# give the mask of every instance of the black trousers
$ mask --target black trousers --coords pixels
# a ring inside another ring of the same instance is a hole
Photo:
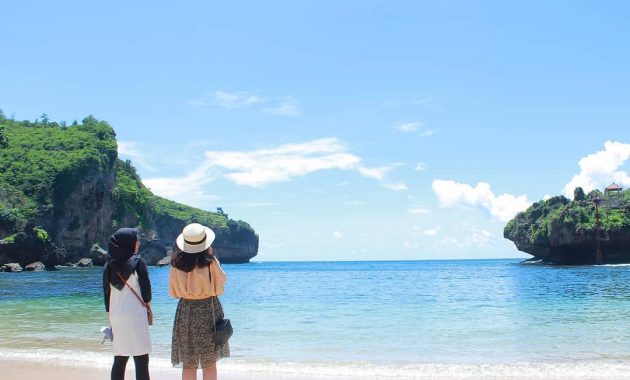
[[[148,367],[149,361],[149,356],[147,353],[146,355],[136,356],[133,357],[134,359],[136,375],[136,380],[150,380]],[[111,376],[111,380],[124,380],[125,374],[126,365],[128,361],[129,357],[127,356],[114,356],[114,363],[112,367]]]

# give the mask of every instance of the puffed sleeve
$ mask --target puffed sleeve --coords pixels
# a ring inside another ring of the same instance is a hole
[[[213,279],[214,291],[217,296],[223,294],[225,285],[227,281],[227,277],[225,273],[221,268],[219,260],[215,258],[214,262],[213,262],[210,267],[212,279]]]
[[[175,268],[171,267],[169,275],[169,295],[172,297],[177,298],[181,298],[181,295],[179,291],[178,282],[177,277],[175,272],[176,270]]]

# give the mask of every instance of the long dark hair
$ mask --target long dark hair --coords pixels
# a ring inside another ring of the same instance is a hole
[[[207,250],[197,253],[192,254],[184,252],[175,245],[173,249],[171,264],[174,268],[181,270],[188,273],[192,271],[195,267],[202,268],[211,264],[214,260],[212,253],[212,248],[208,248]]]

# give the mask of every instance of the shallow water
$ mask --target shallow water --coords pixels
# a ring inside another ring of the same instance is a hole
[[[399,374],[431,370],[479,372],[481,368],[522,372],[531,365],[548,373],[584,367],[582,371],[610,369],[626,371],[630,350],[630,266],[555,267],[544,265],[521,264],[516,260],[464,260],[457,261],[339,262],[304,262],[258,263],[224,266],[229,282],[222,300],[226,314],[233,322],[235,334],[231,341],[233,357],[224,364],[256,371],[271,367],[323,373],[332,369],[356,374],[359,368],[371,368],[370,373]],[[25,355],[37,348],[40,354],[75,355],[79,352],[106,358],[111,347],[101,345],[99,329],[106,324],[101,288],[101,270],[96,269],[65,269],[55,272],[12,274],[0,272],[0,356]],[[152,304],[156,318],[152,331],[155,360],[168,364],[171,331],[176,301],[167,296],[168,268],[150,268],[154,297]]]

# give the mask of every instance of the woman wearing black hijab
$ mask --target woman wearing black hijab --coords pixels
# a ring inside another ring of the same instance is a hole
[[[130,356],[134,357],[137,380],[149,380],[148,362],[151,346],[147,316],[147,309],[131,289],[148,305],[151,300],[151,287],[146,264],[142,258],[137,255],[139,244],[136,228],[121,228],[112,235],[108,243],[108,255],[103,274],[103,285],[105,305],[114,338],[113,342],[114,362],[111,373],[111,380],[123,380],[127,362]]]

